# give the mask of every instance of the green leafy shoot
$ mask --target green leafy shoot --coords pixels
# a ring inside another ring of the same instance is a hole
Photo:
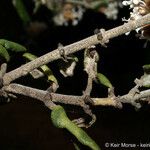
[[[13,42],[3,39],[0,39],[0,44],[4,47],[5,47],[6,50],[10,50],[16,52],[24,52],[28,50],[23,46],[20,44]]]
[[[88,136],[88,135],[85,131],[80,128],[68,118],[65,111],[63,107],[59,105],[58,105],[54,107],[51,113],[51,119],[54,126],[58,128],[64,128],[66,129],[77,138],[78,141],[84,145],[87,146],[93,150],[100,150],[99,146],[98,146],[92,138]]]
[[[108,78],[104,75],[100,73],[97,73],[97,78],[100,83],[105,86],[109,88],[112,88],[112,85]]]
[[[6,60],[8,62],[10,59],[10,57],[5,47],[3,47],[0,43],[0,56]]]
[[[24,25],[27,25],[31,20],[31,19],[26,9],[22,0],[12,0],[12,2],[18,14]]]
[[[57,80],[53,74],[53,73],[50,68],[46,65],[44,65],[40,67],[42,71],[46,76],[47,74],[48,80],[49,81],[51,81],[57,84],[58,84]],[[31,61],[37,58],[38,57],[30,53],[24,53],[23,56],[24,57],[30,61]]]

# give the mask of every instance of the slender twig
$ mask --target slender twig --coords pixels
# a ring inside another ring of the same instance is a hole
[[[87,85],[87,86],[84,92],[83,91],[83,95],[86,95],[84,96],[88,95],[89,96],[92,90],[93,80],[93,78],[89,76],[88,78]]]
[[[0,87],[4,86],[3,85],[3,76],[5,75],[7,68],[7,64],[5,63],[3,63],[0,68]]]
[[[129,32],[135,29],[143,26],[149,23],[150,21],[150,14],[148,14],[144,16],[137,20],[131,21],[120,26],[109,30],[105,32],[104,36],[102,40],[103,41],[98,40],[97,35],[94,35],[82,40],[69,45],[64,47],[65,54],[68,55],[74,53],[78,51],[86,48],[92,45],[95,45],[113,38],[123,34],[127,32]],[[24,76],[36,68],[53,61],[61,58],[59,51],[57,49],[44,55],[26,64],[25,64],[18,68],[10,72],[6,73],[3,79],[4,81],[4,85],[8,85],[9,83],[22,76]]]
[[[5,74],[7,69],[7,65],[8,64],[4,63],[1,65],[0,71],[0,75],[1,79]]]
[[[120,97],[120,101],[123,103],[129,103],[139,101],[149,101],[150,93],[150,89],[146,90],[145,90],[138,93],[133,96],[132,96],[129,94],[123,95],[125,96]]]
[[[51,109],[53,108],[54,104],[55,103],[60,103],[74,105],[83,107],[83,96],[80,96],[66,95],[54,93],[50,93],[46,91],[33,88],[17,84],[11,84],[8,86],[4,86],[3,89],[6,92],[15,94],[19,94],[33,98],[37,99],[43,102]],[[97,106],[112,106],[118,108],[118,102],[127,103],[132,104],[134,100],[134,102],[139,101],[149,101],[150,93],[150,89],[144,91],[142,91],[137,94],[131,98],[131,96],[127,94],[122,96],[117,97],[117,101],[115,97],[97,98],[91,98],[92,102],[93,101],[90,105]],[[53,101],[54,103],[52,103]]]

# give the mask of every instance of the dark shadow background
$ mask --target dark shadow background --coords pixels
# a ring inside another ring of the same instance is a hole
[[[18,98],[7,104],[2,103],[0,106],[0,150],[46,150],[53,149],[57,150],[61,149],[70,150],[74,149],[73,144],[73,137],[64,130],[58,129],[53,126],[50,119],[50,111],[40,102],[27,97],[19,96]],[[24,29],[21,21],[12,5],[10,0],[0,0],[0,38],[2,38],[18,42],[24,45],[35,55],[39,56],[51,51],[56,48],[58,43],[61,42],[64,46],[87,37],[93,34],[94,29],[99,28],[111,29],[112,28],[122,24],[121,18],[125,16],[128,17],[129,12],[127,8],[121,9],[117,21],[107,20],[104,15],[90,10],[85,13],[84,17],[78,26],[58,27],[53,24],[51,20],[52,15],[50,11],[43,7],[39,11],[37,14],[32,16],[32,20],[44,21],[48,26],[47,30],[42,33],[34,39],[28,36]],[[150,136],[150,117],[149,119],[150,112],[150,108],[148,105],[144,104],[140,110],[135,111],[133,107],[125,104],[122,110],[115,109],[111,107],[100,107],[92,108],[97,117],[97,122],[90,128],[85,130],[98,143],[103,150],[114,149],[112,148],[106,148],[104,143],[130,143],[134,144],[146,143],[150,143],[149,134]],[[139,77],[143,74],[142,65],[149,63],[149,53],[148,48],[150,44],[148,44],[147,48],[143,48],[145,41],[139,40],[135,36],[135,32],[130,32],[132,33],[128,36],[123,35],[113,39],[108,43],[108,48],[104,48],[99,45],[97,47],[100,56],[100,60],[98,70],[109,78],[115,87],[115,91],[118,96],[126,93],[134,86],[134,79]],[[50,66],[54,73],[58,79],[60,87],[58,91],[60,93],[77,95],[81,95],[86,85],[87,76],[83,69],[83,52],[79,52],[75,55],[79,57],[79,62],[75,71],[74,77],[64,78],[62,76],[59,72],[56,62],[51,63]],[[35,80],[30,77],[32,76],[27,76],[17,80],[15,82],[41,89],[47,89],[49,85],[44,79]],[[23,54],[16,54],[12,53],[11,61],[8,64],[8,71],[16,68],[26,62],[21,56]],[[107,89],[101,85],[95,84],[91,95],[94,97],[103,97],[107,95]],[[80,108],[69,106],[63,106],[65,107],[70,118],[76,118],[84,114]],[[31,15],[33,6],[31,2],[26,0],[25,3]],[[140,150],[143,148],[137,147],[136,150]],[[113,148],[117,150],[125,148]],[[86,148],[81,146],[81,150]]]

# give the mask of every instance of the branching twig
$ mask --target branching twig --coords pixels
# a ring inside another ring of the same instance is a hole
[[[84,96],[90,96],[90,94],[92,90],[93,78],[89,76],[88,77],[87,86],[84,92],[83,93]]]
[[[97,63],[99,59],[99,56],[95,49],[96,49],[95,46],[91,45],[93,46],[91,46],[86,49],[85,48],[84,57],[84,72],[85,70],[88,75],[88,79],[86,88],[83,94],[85,96],[90,96],[92,89],[93,84],[93,80],[96,78],[97,70]]]
[[[67,55],[71,54],[88,47],[92,45],[95,45],[113,38],[123,34],[127,32],[129,32],[135,29],[145,25],[149,23],[150,21],[150,14],[148,14],[137,20],[131,21],[120,26],[107,31],[106,31],[102,40],[103,41],[99,41],[97,38],[97,35],[94,35],[82,40],[69,45],[64,47],[65,54]],[[55,50],[40,57],[10,72],[6,73],[3,79],[4,81],[4,85],[8,85],[9,83],[22,76],[24,76],[36,68],[53,61],[61,58],[61,57],[57,48],[56,50]]]
[[[23,86],[24,85],[14,84],[10,84],[9,86],[5,86],[1,89],[4,90],[6,92],[16,94],[18,94],[30,97],[36,99],[37,99],[45,103],[45,105],[49,107],[50,109],[54,108],[52,107],[56,105],[51,101],[51,94],[50,96],[48,91],[45,91],[29,87]]]
[[[79,106],[83,106],[83,96],[77,96],[67,95],[52,93],[48,97],[48,92],[46,91],[41,90],[24,86],[23,85],[15,84],[11,84],[8,86],[4,86],[3,89],[4,91],[15,94],[19,94],[34,98],[39,100],[47,104],[45,105],[49,107],[50,109],[55,105],[51,102],[60,103],[74,105]],[[119,96],[116,101],[115,97],[99,98],[91,98],[91,99],[93,102],[89,104],[91,105],[96,106],[112,106],[117,108],[118,106],[117,100],[119,102],[132,104],[134,100],[135,103],[137,100],[140,101],[149,101],[150,93],[150,89],[147,90],[143,91],[142,91],[137,94],[133,97],[127,94],[122,96]]]
[[[41,101],[50,109],[54,108],[56,104],[54,103],[60,103],[74,105],[78,106],[83,107],[86,113],[92,117],[92,121],[88,124],[90,125],[96,120],[96,116],[94,115],[90,109],[90,105],[97,106],[99,105],[104,106],[112,106],[117,108],[121,108],[123,102],[124,103],[128,103],[136,107],[138,109],[140,105],[139,101],[150,101],[150,90],[147,90],[132,94],[134,92],[130,92],[134,91],[138,88],[133,88],[128,94],[121,96],[115,97],[117,96],[112,96],[104,98],[91,98],[90,95],[92,88],[92,83],[95,76],[93,72],[94,70],[93,71],[94,62],[93,65],[90,64],[92,68],[93,69],[89,68],[87,70],[88,76],[88,80],[87,87],[84,94],[81,96],[76,96],[59,94],[41,90],[17,84],[9,84],[13,81],[18,78],[22,76],[24,76],[31,72],[33,70],[43,65],[53,61],[61,58],[60,52],[59,48],[38,58],[12,71],[5,74],[3,78],[3,72],[1,76],[3,83],[1,90],[1,92],[9,94],[19,94],[40,100]],[[90,47],[91,45],[95,45],[99,43],[103,44],[103,45],[109,41],[109,39],[113,38],[130,31],[145,25],[149,23],[150,21],[150,14],[148,14],[138,20],[130,21],[120,26],[107,31],[104,33],[101,32],[92,36],[72,44],[67,46],[63,47],[63,51],[66,56],[70,54],[74,53],[80,50]],[[88,106],[85,100],[85,96],[89,96],[90,100],[90,102]]]

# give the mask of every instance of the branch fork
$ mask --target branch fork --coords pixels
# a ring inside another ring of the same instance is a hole
[[[150,22],[150,14],[148,14],[144,16],[137,20],[131,21],[120,26],[106,31],[102,29],[95,35],[95,34],[87,38],[69,45],[59,48],[59,47],[55,50],[44,55],[28,63],[23,65],[18,68],[7,73],[6,72],[6,68],[7,68],[6,64],[1,66],[0,75],[0,95],[5,96],[7,96],[11,94],[19,94],[31,97],[31,98],[35,98],[43,102],[49,109],[53,109],[53,108],[56,104],[54,103],[60,103],[74,105],[82,107],[86,113],[92,117],[92,121],[89,124],[90,127],[95,121],[96,117],[92,112],[89,105],[98,106],[98,105],[105,106],[112,106],[118,108],[118,107],[122,108],[122,103],[129,103],[137,108],[141,107],[140,106],[138,102],[137,104],[137,100],[144,101],[150,101],[149,99],[150,95],[150,90],[141,91],[137,92],[138,85],[131,91],[128,94],[121,96],[116,97],[116,96],[111,93],[108,97],[104,98],[91,98],[90,95],[92,89],[93,77],[92,75],[91,77],[91,71],[88,75],[88,80],[86,89],[82,96],[65,95],[46,91],[40,90],[33,88],[17,84],[11,82],[20,77],[26,75],[35,69],[43,65],[56,60],[59,59],[64,58],[64,60],[68,60],[66,58],[67,55],[72,54],[80,50],[82,50],[93,45],[102,44],[103,46],[111,39],[118,36],[136,29],[145,25]],[[136,91],[134,94],[131,94],[133,90],[134,91]]]

